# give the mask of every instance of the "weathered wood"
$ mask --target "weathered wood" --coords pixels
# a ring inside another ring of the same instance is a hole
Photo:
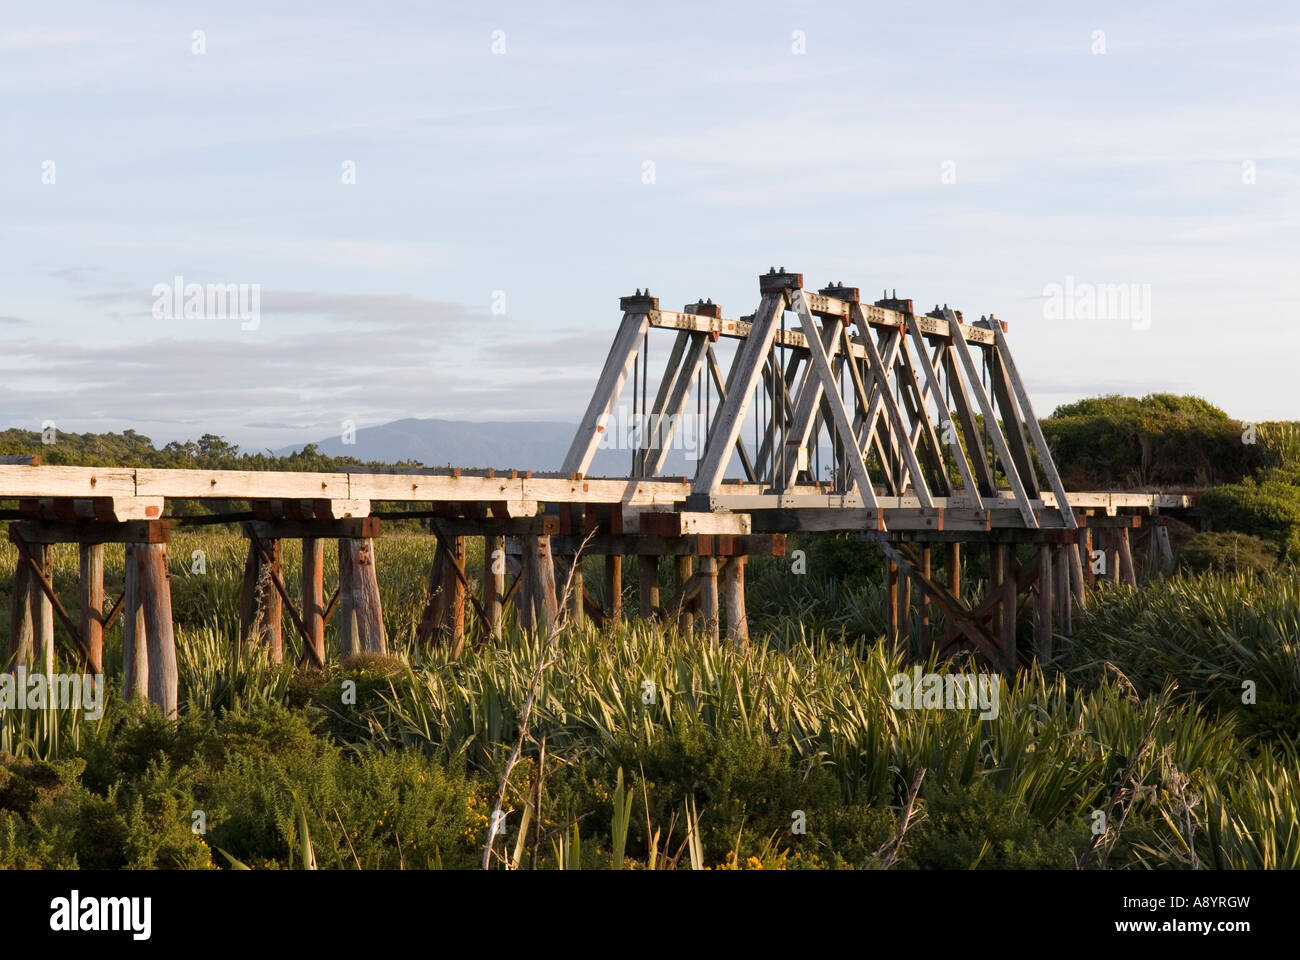
[[[749,636],[745,590],[745,572],[747,557],[731,557],[726,564],[725,573],[728,638],[734,641],[746,640]]]
[[[465,575],[466,543],[464,536],[446,537],[440,590],[442,599],[441,607],[442,617],[440,625],[441,642],[447,645],[454,656],[459,656],[463,648],[465,623],[466,585]]]
[[[1005,564],[1004,555],[1007,548],[1002,544],[994,544],[989,546],[988,553],[989,574],[987,588],[987,596],[1002,598],[1001,586]],[[1004,610],[999,599],[998,605],[992,610],[991,623],[991,632],[1001,641],[1004,635],[1002,629],[1002,622]]]
[[[81,544],[79,550],[80,631],[88,655],[87,670],[97,676],[103,673],[104,563],[104,547],[98,544]]]
[[[520,557],[521,572],[517,584],[517,590],[514,601],[517,624],[521,630],[532,631],[537,623],[536,584],[539,577],[537,547],[531,535],[525,535],[522,539],[522,551]]]
[[[677,615],[677,627],[680,634],[687,635],[693,631],[695,617],[693,606],[687,599],[688,588],[693,574],[693,558],[689,556],[677,556],[675,560],[676,574],[676,594],[673,605]]]
[[[300,583],[300,598],[301,612],[306,633],[302,661],[318,668],[325,666],[325,617],[324,562],[325,540],[318,538],[304,538],[302,542],[302,559]]]
[[[990,401],[983,389],[969,349],[958,331],[958,322],[953,318],[950,322],[954,331],[952,339],[953,350],[962,364],[984,419],[984,423],[1015,496],[1016,502],[1027,527],[1037,528],[1039,523],[1030,505],[1028,495],[1016,469],[1007,441],[998,425],[996,414]]]
[[[145,625],[148,672],[147,692],[149,700],[160,708],[165,717],[174,717],[177,712],[178,688],[178,671],[173,628],[169,575],[166,567],[166,544],[142,544],[136,546],[134,560],[139,572],[139,603]]]
[[[566,573],[569,584],[569,616],[576,627],[582,628],[586,623],[585,610],[586,589],[582,558],[579,556],[570,561]]]
[[[617,401],[629,373],[638,356],[640,344],[649,324],[646,312],[625,312],[596,387],[562,467],[564,473],[585,473],[598,446],[601,434],[607,428],[607,419]]]
[[[709,493],[719,486],[730,461],[750,403],[777,334],[785,303],[784,292],[764,293],[749,334],[738,351],[738,372],[734,384],[715,421],[704,457],[699,463],[692,493]]]
[[[697,581],[700,586],[700,610],[703,630],[706,637],[711,640],[718,640],[720,632],[720,622],[718,580],[718,560],[712,556],[700,557]]]
[[[339,564],[345,632],[351,633],[345,653],[361,652],[387,654],[387,645],[375,564],[374,544],[372,540],[344,538],[339,540]]]
[[[1068,563],[1070,572],[1071,588],[1073,596],[1073,603],[1078,606],[1080,610],[1086,609],[1087,598],[1086,593],[1087,582],[1085,575],[1082,554],[1084,549],[1077,543],[1067,545],[1066,550]]]
[[[890,389],[888,371],[884,364],[873,340],[861,304],[852,304],[851,308],[853,319],[859,330],[868,361],[873,371],[878,394],[883,401],[886,414],[894,432],[893,436],[901,441],[909,432],[895,398]],[[928,485],[916,455],[910,443],[900,442],[899,447],[914,489],[924,507],[930,508],[934,506]]]
[[[642,555],[637,557],[639,597],[639,617],[647,622],[656,616],[660,603],[660,590],[658,564],[659,560],[658,555]]]
[[[283,662],[283,599],[279,588],[283,588],[283,562],[282,541],[277,539],[262,543],[265,551],[261,559],[266,568],[265,581],[272,587],[263,596],[266,645],[271,662],[277,664]]]
[[[962,594],[961,585],[961,543],[954,542],[946,545],[946,562],[948,578],[948,588],[955,597],[960,598]]]
[[[1001,634],[1000,639],[1004,661],[1004,668],[1008,674],[1013,674],[1018,666],[1017,633],[1018,603],[1017,577],[1015,571],[1015,547],[1007,546],[1004,551],[1002,577],[1000,587],[1002,593],[1001,612]]]
[[[1053,548],[1045,547],[1038,551],[1037,591],[1035,597],[1035,637],[1036,653],[1041,660],[1050,660],[1053,655],[1053,596],[1054,580],[1052,562]]]
[[[875,508],[874,487],[865,465],[854,429],[846,410],[837,382],[821,340],[821,335],[813,320],[801,291],[797,291],[793,299],[794,305],[800,317],[805,336],[811,345],[809,352],[813,369],[823,386],[823,394],[830,408],[836,433],[840,438],[851,474],[857,485],[858,494],[869,508]],[[860,398],[865,407],[865,398]]]
[[[19,664],[30,664],[34,657],[34,630],[32,616],[32,602],[30,594],[34,586],[29,565],[21,560],[16,564],[10,597],[10,637],[8,666],[11,669]]]
[[[604,584],[606,600],[606,620],[616,626],[622,623],[623,611],[622,582],[622,555],[613,554],[604,556]]]
[[[491,638],[499,640],[503,635],[503,620],[504,596],[506,588],[505,536],[498,535],[484,538],[484,562],[482,582],[483,602],[488,622],[488,633]]]
[[[1167,574],[1173,571],[1174,565],[1174,557],[1167,527],[1162,523],[1155,528],[1155,534],[1161,571]]]
[[[923,655],[928,654],[931,644],[931,602],[927,596],[922,595],[919,599],[919,637],[918,650]],[[931,550],[930,546],[923,546],[921,554],[921,559],[924,576],[928,578],[932,576],[931,559]]]
[[[1112,531],[1112,536],[1116,539],[1121,582],[1132,587],[1137,587],[1135,566],[1131,546],[1130,531],[1126,528]]]
[[[360,651],[358,620],[355,605],[357,586],[356,581],[357,575],[354,557],[356,540],[341,538],[337,540],[338,554],[338,576],[339,580],[338,595],[340,657],[345,660]]]
[[[239,625],[241,645],[248,647],[254,644],[261,635],[265,608],[262,603],[260,594],[263,590],[260,555],[254,540],[249,538],[241,583],[239,606]]]
[[[897,643],[899,635],[898,585],[898,566],[891,558],[887,565],[886,592],[886,623],[885,628],[886,640],[891,646]]]
[[[422,645],[429,644],[440,631],[444,618],[445,595],[443,588],[445,579],[448,549],[439,541],[435,547],[434,559],[431,565],[427,588],[427,598],[417,630],[417,642]]]
[[[25,546],[30,553],[35,566],[31,571],[28,594],[31,605],[31,617],[33,628],[33,645],[36,664],[48,676],[53,675],[55,658],[54,607],[51,598],[41,586],[42,577],[48,583],[52,581],[53,568],[51,546],[44,544],[30,544]]]
[[[143,544],[127,543],[125,547],[123,615],[123,637],[124,695],[128,698],[148,699],[149,690],[149,672],[147,630],[143,606],[141,602],[141,568],[136,551],[145,549]]]
[[[534,582],[538,612],[549,634],[555,629],[560,617],[560,600],[557,590],[554,561],[551,553],[549,536],[528,537],[525,541],[533,541],[532,546],[537,556],[537,576]]]

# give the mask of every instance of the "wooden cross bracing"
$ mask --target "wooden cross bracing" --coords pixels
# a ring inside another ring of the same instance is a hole
[[[631,377],[633,385],[630,407],[639,424],[604,438],[633,439],[629,480],[659,478],[692,399],[706,408],[691,491],[693,498],[717,497],[730,473],[777,495],[810,486],[847,497],[874,512],[883,497],[913,502],[926,511],[942,506],[1014,511],[1025,528],[1040,529],[1046,509],[1056,527],[1075,528],[1078,524],[1012,356],[1002,323],[991,317],[970,324],[947,305],[924,314],[913,313],[912,302],[888,295],[872,305],[860,302],[857,288],[832,285],[814,294],[803,289],[803,275],[782,270],[760,275],[760,302],[753,315],[731,321],[710,301],[688,305],[681,312],[665,311],[648,291],[621,299],[624,316],[595,391],[563,466],[565,474],[586,475]],[[651,331],[671,330],[675,337],[651,403],[648,345]],[[725,373],[714,344],[724,338],[736,345]],[[1046,508],[1043,491],[1050,489],[1054,501]]]

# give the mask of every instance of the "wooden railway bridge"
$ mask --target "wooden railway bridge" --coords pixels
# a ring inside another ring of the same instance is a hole
[[[249,544],[240,603],[241,638],[281,658],[284,615],[302,639],[304,663],[325,664],[325,624],[337,616],[341,653],[387,651],[374,549],[386,516],[424,517],[436,541],[420,641],[440,640],[458,651],[464,640],[467,600],[487,636],[499,636],[508,605],[522,627],[622,619],[622,558],[637,556],[640,616],[673,619],[681,630],[746,638],[745,569],[747,556],[784,553],[789,533],[849,532],[882,548],[887,558],[887,636],[922,653],[971,649],[1008,673],[1031,656],[1047,658],[1098,578],[1136,584],[1133,531],[1146,532],[1149,549],[1167,567],[1172,558],[1162,516],[1192,507],[1186,495],[1141,492],[1067,492],[1063,486],[1009,349],[1005,324],[989,315],[973,322],[946,305],[921,314],[895,295],[864,303],[857,288],[837,284],[806,292],[801,274],[772,269],[760,277],[756,312],[731,320],[710,299],[667,311],[648,290],[620,299],[623,316],[597,386],[559,474],[484,470],[314,473],[102,468],[0,463],[0,500],[19,502],[8,531],[19,557],[11,599],[10,668],[24,661],[53,672],[56,616],[84,670],[100,673],[104,631],[122,618],[126,691],[176,711],[177,673],[166,550],[176,519],[167,514],[167,501],[248,502],[247,511],[218,513],[204,522],[239,523]],[[72,619],[53,587],[51,544],[79,544],[80,616]],[[125,588],[121,598],[105,603],[104,545],[125,547]],[[629,474],[612,479],[586,476],[598,448],[627,452]],[[598,603],[584,583],[578,555],[604,557],[605,603]],[[282,575],[281,541],[302,540],[302,583],[287,584]],[[686,433],[697,462],[694,477],[661,475]],[[989,572],[978,584],[963,581],[963,551],[986,551]],[[337,540],[339,583],[329,595],[322,580],[328,540]],[[672,341],[651,393],[650,333]],[[484,566],[477,579],[465,566],[467,537],[484,538]],[[1026,616],[1033,621],[1033,648],[1018,649],[1016,624]],[[661,595],[660,566],[672,556],[674,596]],[[568,608],[556,587],[572,574]]]

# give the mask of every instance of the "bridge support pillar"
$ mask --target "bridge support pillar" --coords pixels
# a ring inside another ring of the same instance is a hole
[[[604,587],[606,602],[606,619],[615,629],[621,623],[623,614],[622,591],[622,563],[623,559],[621,555],[606,555],[604,559]]]
[[[265,641],[272,663],[282,662],[282,599],[274,584],[274,578],[282,578],[282,547],[280,538],[260,538],[249,524],[244,524],[244,532],[249,541],[240,594],[240,638],[242,645],[253,646]]]
[[[300,600],[303,624],[305,628],[303,661],[318,667],[325,665],[325,645],[324,640],[326,599],[324,593],[324,564],[325,540],[318,538],[302,538],[302,557],[300,591]]]
[[[725,571],[727,616],[728,638],[734,641],[747,640],[749,635],[745,599],[745,570],[747,558],[743,556],[733,556],[727,561]]]
[[[660,589],[658,565],[659,559],[657,555],[642,554],[638,556],[639,615],[642,620],[648,621],[654,618],[660,605]]]
[[[503,617],[506,586],[505,536],[490,536],[484,538],[484,562],[482,582],[483,604],[488,622],[488,631],[492,639],[501,639],[503,634]]]
[[[700,604],[701,616],[706,637],[711,640],[718,640],[720,624],[718,584],[718,560],[712,556],[701,556],[699,561]]]
[[[677,628],[680,634],[686,635],[693,632],[697,603],[692,597],[694,557],[687,555],[682,555],[675,558],[677,589],[674,605],[677,617]]]
[[[374,540],[367,538],[341,537],[338,541],[339,558],[340,632],[340,649],[344,657],[358,653],[388,653],[375,565]]]

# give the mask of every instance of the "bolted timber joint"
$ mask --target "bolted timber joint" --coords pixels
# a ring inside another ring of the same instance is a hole
[[[782,266],[779,271],[773,267],[767,274],[759,275],[760,292],[765,294],[792,290],[803,289],[803,275],[799,273],[787,273]]]
[[[910,298],[898,298],[896,289],[888,292],[882,290],[882,299],[875,301],[875,306],[910,315],[914,315],[913,302]]]
[[[643,294],[639,287],[634,295],[620,298],[620,309],[626,313],[644,313],[659,310],[659,298],[651,296],[648,287]]]

